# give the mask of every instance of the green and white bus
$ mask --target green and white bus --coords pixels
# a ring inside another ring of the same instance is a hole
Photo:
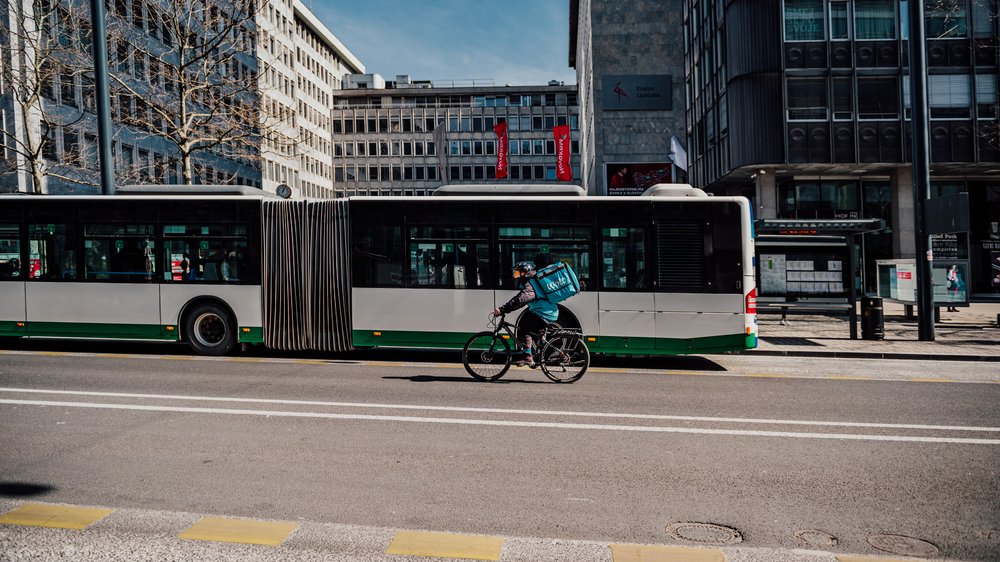
[[[696,354],[746,350],[757,345],[756,300],[750,206],[744,197],[710,197],[688,186],[661,186],[640,197],[587,197],[577,188],[534,194],[531,188],[449,187],[435,197],[356,197],[331,201],[282,200],[249,193],[220,194],[219,188],[144,188],[113,196],[0,196],[0,335],[185,341],[198,353],[222,355],[240,343],[262,344],[275,349],[341,351],[368,347],[461,348],[468,336],[484,328],[489,313],[515,293],[510,272],[513,264],[526,259],[541,266],[563,260],[573,266],[581,281],[582,293],[561,304],[560,325],[582,328],[592,352],[619,355]]]

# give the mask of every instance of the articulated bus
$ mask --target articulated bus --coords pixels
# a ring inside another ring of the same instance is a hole
[[[223,355],[239,344],[262,344],[274,349],[338,351],[374,347],[461,348],[469,336],[485,328],[489,313],[516,293],[510,271],[517,261],[570,263],[579,276],[582,293],[560,305],[560,325],[582,329],[592,352],[619,355],[697,354],[736,351],[757,347],[756,298],[750,206],[744,197],[711,197],[688,186],[661,186],[640,197],[586,197],[581,190],[556,190],[561,196],[532,194],[530,190],[448,188],[435,197],[357,197],[327,201],[285,200],[228,188],[161,188],[137,196],[138,188],[112,196],[0,196],[0,336],[182,341],[200,354]]]

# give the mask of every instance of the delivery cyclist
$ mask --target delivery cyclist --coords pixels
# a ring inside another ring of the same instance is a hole
[[[546,294],[537,285],[535,263],[523,261],[517,263],[513,269],[513,278],[519,289],[518,293],[506,303],[495,309],[492,313],[497,316],[515,311],[527,305],[529,314],[536,316],[542,324],[547,325],[557,321],[559,314],[558,307],[543,296],[537,296]],[[522,352],[527,354],[526,360],[518,361],[518,365],[534,366],[534,359],[531,352],[533,341],[531,334],[524,334]]]

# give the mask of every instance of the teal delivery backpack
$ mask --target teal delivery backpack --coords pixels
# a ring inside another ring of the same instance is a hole
[[[561,302],[579,293],[580,289],[580,284],[576,274],[569,264],[563,262],[559,262],[542,268],[536,271],[535,279],[544,293],[544,297],[553,304]]]

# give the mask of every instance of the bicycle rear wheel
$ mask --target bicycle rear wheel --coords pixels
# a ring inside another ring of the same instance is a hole
[[[474,379],[485,381],[495,381],[501,378],[509,369],[512,361],[512,354],[510,346],[506,340],[490,331],[485,331],[473,335],[464,346],[462,354],[464,367]]]
[[[580,379],[589,367],[590,359],[589,351],[582,338],[577,335],[561,335],[549,340],[542,349],[540,366],[544,374],[551,380],[558,383],[571,383]]]

